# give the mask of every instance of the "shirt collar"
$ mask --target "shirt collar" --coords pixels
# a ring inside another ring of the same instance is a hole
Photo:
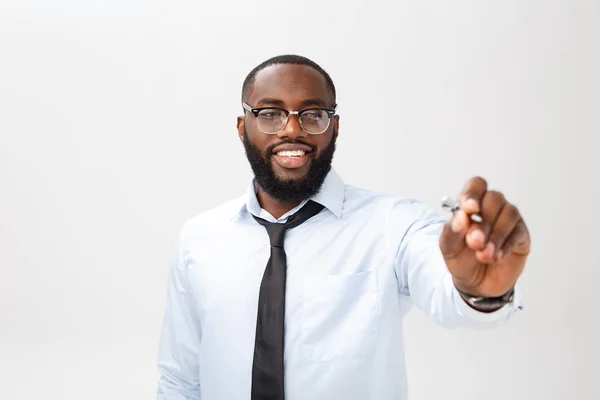
[[[345,185],[342,179],[332,167],[323,183],[321,190],[310,199],[322,205],[335,215],[337,218],[341,218],[345,191]],[[236,209],[236,214],[232,217],[236,217],[245,211],[257,216],[261,214],[262,209],[256,196],[257,184],[255,179],[252,179],[244,195],[240,199],[240,207]],[[281,218],[285,218],[296,211],[304,205],[306,200],[286,214]]]

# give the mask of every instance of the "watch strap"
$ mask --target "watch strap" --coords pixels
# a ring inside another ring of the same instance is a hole
[[[474,296],[470,294],[464,292],[457,288],[456,289],[460,295],[468,304],[484,311],[492,311],[501,308],[507,304],[511,303],[514,298],[514,286],[508,292],[501,296],[495,297],[488,297]]]

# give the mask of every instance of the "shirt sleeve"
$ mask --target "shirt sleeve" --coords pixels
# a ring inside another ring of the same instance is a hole
[[[450,273],[447,268],[439,246],[439,238],[446,220],[432,210],[414,200],[409,202],[399,202],[394,205],[390,219],[390,235],[396,235],[389,239],[396,243],[395,268],[400,293],[409,296],[414,304],[437,323],[449,328],[461,327],[478,328],[489,328],[504,323],[523,308],[521,289],[517,282],[513,302],[496,311],[488,313],[478,311],[469,306],[462,298],[455,287]]]
[[[199,355],[200,341],[202,333],[199,316],[193,296],[187,283],[184,252],[180,244],[174,253],[171,264],[167,294],[166,307],[163,320],[158,355],[158,362],[159,378],[157,394],[157,400],[200,400],[199,374]]]

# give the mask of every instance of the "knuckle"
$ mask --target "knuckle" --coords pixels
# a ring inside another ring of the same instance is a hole
[[[515,244],[518,243],[522,241],[529,236],[527,230],[523,224],[519,223],[515,229],[515,236],[514,240]]]
[[[510,252],[515,245],[517,237],[517,235],[511,234],[506,240],[504,243],[503,248],[504,251],[506,252]]]
[[[486,197],[487,197],[493,202],[497,204],[497,203],[501,203],[505,201],[505,197],[503,193],[498,191],[493,190],[486,192]]]
[[[515,205],[511,204],[508,204],[506,207],[506,211],[508,216],[512,219],[519,219],[520,217],[520,213],[518,209]]]
[[[467,181],[463,189],[464,196],[462,197],[465,199],[472,198],[478,201],[487,190],[487,183],[484,178],[479,176],[475,176]]]
[[[472,183],[479,187],[487,187],[487,182],[483,177],[479,176],[476,176],[472,178]]]
[[[489,236],[489,241],[493,243],[494,244],[496,248],[498,248],[499,244],[500,246],[504,235],[500,232],[496,230],[495,230],[491,232]]]

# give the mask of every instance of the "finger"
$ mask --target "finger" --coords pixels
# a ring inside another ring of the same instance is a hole
[[[480,177],[475,177],[467,181],[457,199],[463,210],[468,214],[478,213],[481,208],[481,200],[487,190],[487,184],[486,180]]]
[[[501,250],[503,257],[505,257],[514,251],[519,253],[521,255],[525,255],[529,253],[530,249],[530,239],[528,230],[525,224],[522,219],[517,223],[517,224],[502,246]]]
[[[442,253],[446,259],[450,259],[459,255],[466,247],[465,236],[469,228],[470,222],[468,216],[462,210],[458,210],[444,226],[439,242]]]
[[[457,210],[453,215],[451,222],[451,228],[454,233],[460,235],[462,240],[467,232],[470,226],[471,222],[469,218],[465,212],[461,210]]]
[[[481,204],[481,209],[482,220],[481,224],[473,224],[466,237],[468,246],[474,250],[479,250],[485,252],[486,259],[494,255],[497,249],[495,243],[488,240],[490,233],[498,218],[502,210],[507,203],[503,194],[497,191],[487,191],[484,195]]]
[[[495,254],[493,254],[494,259],[497,260],[501,259],[503,255],[503,247],[506,241],[515,229],[517,225],[521,220],[521,216],[519,210],[513,205],[507,203],[502,209],[494,224],[493,228],[489,235],[488,244],[490,246],[495,250]]]

